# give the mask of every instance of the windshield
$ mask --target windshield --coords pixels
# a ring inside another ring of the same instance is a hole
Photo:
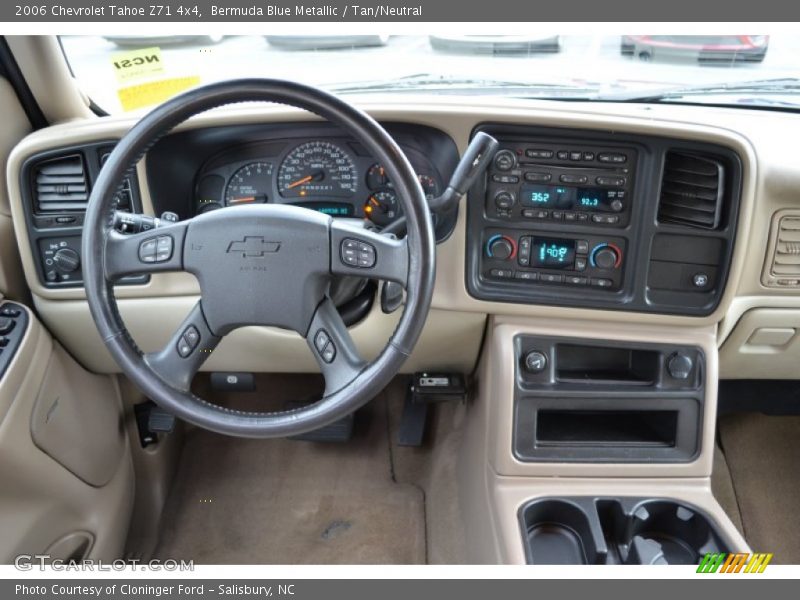
[[[625,101],[714,103],[748,107],[765,106],[791,109],[800,107],[798,51],[800,38],[789,36],[743,35],[674,36],[654,35],[605,36],[581,35],[553,36],[486,36],[464,35],[409,36],[353,35],[320,36],[114,36],[65,36],[60,39],[69,64],[83,91],[106,113],[140,112],[194,86],[240,77],[267,77],[289,79],[317,86],[339,94],[405,94],[505,95],[509,97]]]

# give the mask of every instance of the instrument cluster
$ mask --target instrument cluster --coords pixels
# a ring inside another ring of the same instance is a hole
[[[401,203],[383,166],[366,154],[360,145],[346,138],[320,138],[298,140],[268,141],[231,148],[222,152],[204,166],[196,180],[193,212],[200,214],[210,211],[256,203],[275,203],[295,205],[325,213],[335,217],[364,218],[381,228],[402,215]],[[417,173],[424,193],[430,199],[442,192],[442,177],[436,167],[416,148],[403,148]]]

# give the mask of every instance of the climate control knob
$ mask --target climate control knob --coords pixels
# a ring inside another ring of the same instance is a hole
[[[80,256],[76,251],[70,248],[60,248],[53,256],[53,262],[60,271],[66,273],[71,273],[77,270],[80,265]]]
[[[616,246],[609,244],[600,244],[593,249],[591,256],[591,262],[593,266],[603,270],[610,270],[619,267],[621,260],[621,251]]]
[[[516,253],[516,243],[510,238],[500,235],[495,235],[488,240],[486,248],[487,255],[491,258],[502,260],[507,260],[513,258]]]

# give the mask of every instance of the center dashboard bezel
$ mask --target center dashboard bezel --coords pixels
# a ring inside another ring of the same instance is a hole
[[[555,146],[593,146],[597,148],[628,148],[637,157],[629,175],[634,183],[629,193],[630,211],[617,225],[602,225],[502,218],[489,214],[487,192],[491,185],[491,170],[469,192],[467,203],[465,282],[468,294],[479,300],[507,303],[528,304],[694,316],[708,316],[718,307],[726,287],[733,254],[742,187],[742,160],[731,148],[710,143],[600,130],[564,128],[500,123],[480,123],[473,129],[472,134],[483,131],[498,138],[502,149],[514,144],[518,147]],[[604,235],[625,240],[626,258],[619,273],[620,281],[609,290],[588,285],[573,286],[487,277],[485,272],[485,244],[487,236],[504,230],[531,236],[566,239],[585,239]],[[719,230],[710,231],[661,222],[657,218],[664,157],[669,150],[709,154],[724,161],[727,166],[724,183],[727,193],[724,219]],[[712,238],[718,241],[723,250],[712,289],[688,292],[652,289],[649,284],[651,261],[655,260],[654,242],[656,234],[684,236],[688,239]]]

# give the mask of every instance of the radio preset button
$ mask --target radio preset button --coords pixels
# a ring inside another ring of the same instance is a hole
[[[550,173],[532,172],[526,172],[524,177],[526,181],[533,182],[549,182],[552,177]]]
[[[571,151],[569,157],[571,161],[578,161],[582,160],[582,152],[578,151]]]
[[[564,150],[562,150],[557,152],[557,158],[560,160],[568,160],[569,156],[569,152]]]
[[[580,212],[582,213],[578,213],[577,221],[584,222],[589,220],[589,214],[584,212]]]
[[[500,183],[515,184],[520,182],[519,176],[515,175],[503,175],[495,174],[492,177],[492,181]]]
[[[582,184],[587,182],[588,178],[583,175],[576,175],[562,174],[560,177],[560,181],[563,183]]]
[[[572,212],[565,212],[564,215],[564,220],[567,221],[576,221],[577,217],[576,213]]]
[[[522,216],[526,218],[539,219],[546,219],[550,213],[546,210],[527,209],[522,210]]]
[[[623,187],[626,181],[624,177],[614,177],[598,176],[594,181],[599,185],[611,187]]]
[[[588,161],[592,161],[594,160],[595,156],[594,152],[584,152],[583,155],[583,160]]]
[[[551,213],[551,219],[556,220],[560,220],[562,219],[564,214],[563,211],[557,210],[553,210]]]
[[[621,164],[627,162],[627,156],[623,154],[617,153],[600,153],[598,156],[598,160],[601,162],[610,163]]]

